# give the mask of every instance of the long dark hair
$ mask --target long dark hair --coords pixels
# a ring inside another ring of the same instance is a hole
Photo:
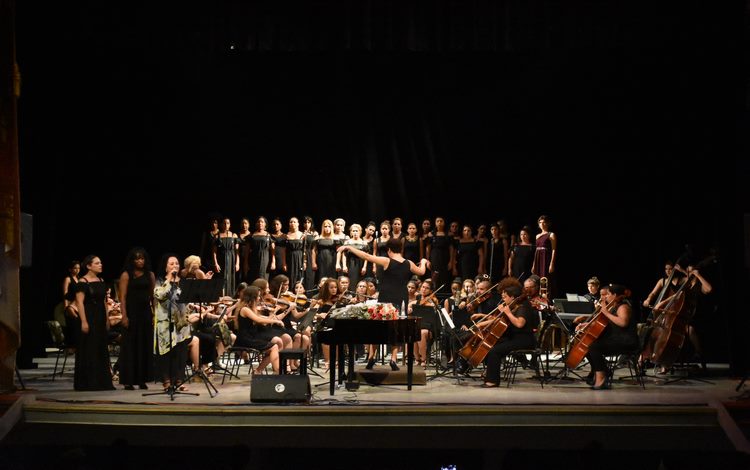
[[[126,271],[131,278],[135,277],[134,276],[135,264],[135,260],[140,257],[144,257],[144,273],[147,274],[151,272],[151,265],[150,258],[148,254],[143,247],[134,247],[129,250],[126,256],[123,267],[122,271]]]

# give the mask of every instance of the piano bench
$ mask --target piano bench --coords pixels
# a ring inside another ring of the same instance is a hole
[[[299,360],[300,362],[298,374],[303,376],[307,376],[307,351],[301,348],[292,348],[279,351],[279,369],[281,375],[285,375],[287,372],[288,361],[293,360]]]

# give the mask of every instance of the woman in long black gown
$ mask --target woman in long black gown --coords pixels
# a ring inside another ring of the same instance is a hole
[[[336,252],[335,241],[333,238],[333,223],[329,220],[324,220],[322,224],[321,235],[317,238],[313,244],[312,255],[312,267],[315,272],[318,281],[323,278],[331,278],[336,279],[336,272],[335,268]]]
[[[445,219],[438,216],[435,220],[435,229],[432,236],[428,238],[425,253],[426,257],[429,261],[429,265],[432,272],[432,279],[435,285],[439,286],[450,283],[452,279],[452,270],[455,264],[455,249],[452,236],[445,231]]]
[[[308,292],[314,290],[316,286],[315,272],[312,268],[312,252],[314,241],[318,236],[318,233],[315,229],[313,218],[305,215],[303,224],[304,242],[304,252],[303,267],[304,275],[303,277],[305,289]]]
[[[155,286],[155,277],[151,269],[149,257],[144,248],[132,248],[126,257],[123,270],[119,280],[119,292],[120,306],[122,317],[121,324],[124,330],[121,345],[121,351],[119,359],[120,369],[120,383],[128,390],[134,390],[134,385],[138,385],[140,389],[147,389],[146,383],[153,380],[153,332],[151,300]]]
[[[267,230],[268,221],[265,217],[261,216],[256,220],[255,231],[247,240],[249,244],[249,256],[247,282],[251,283],[259,278],[268,279],[268,270],[269,266],[272,261],[272,240]]]
[[[283,273],[288,276],[290,285],[294,285],[302,279],[304,273],[305,237],[304,233],[299,230],[299,220],[295,217],[291,217],[289,221],[289,231],[285,237],[285,242],[282,248],[283,258],[284,262],[282,268]],[[278,245],[275,249],[279,250]]]
[[[83,266],[86,272],[76,285],[76,302],[81,323],[81,334],[75,356],[74,389],[80,391],[111,390],[115,389],[112,383],[108,345],[106,301],[107,286],[99,276],[102,271],[102,264],[100,258],[94,255],[88,255],[83,262]]]
[[[517,279],[521,282],[525,281],[531,274],[534,260],[534,255],[536,248],[531,242],[531,228],[526,226],[520,231],[519,238],[519,242],[511,248],[508,264],[508,270],[511,276]]]

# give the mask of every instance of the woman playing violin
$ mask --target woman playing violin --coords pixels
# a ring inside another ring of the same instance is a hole
[[[291,334],[283,325],[283,320],[279,316],[285,308],[283,305],[278,305],[273,301],[274,299],[270,292],[269,282],[262,278],[258,278],[250,285],[257,287],[260,291],[260,296],[256,310],[261,314],[267,316],[273,320],[279,320],[281,324],[275,322],[270,323],[268,327],[272,330],[274,336],[278,336],[282,341],[281,349],[291,348],[293,340]]]
[[[483,388],[499,387],[501,362],[512,351],[520,349],[531,349],[535,347],[536,340],[533,332],[538,326],[539,319],[537,314],[526,299],[522,295],[523,291],[519,282],[513,278],[507,278],[501,281],[499,286],[503,303],[498,308],[497,314],[504,314],[508,321],[508,328],[486,355],[486,374],[485,381],[482,385]],[[496,319],[496,315],[486,315],[474,328],[488,328]]]
[[[415,363],[420,366],[426,367],[429,361],[427,346],[428,342],[432,337],[432,333],[433,325],[423,320],[420,325],[420,340],[414,344]],[[424,307],[433,309],[438,305],[437,300],[434,295],[434,286],[431,279],[425,279],[420,286],[420,294],[413,303],[410,303],[409,308],[410,314],[415,306]]]
[[[594,374],[593,390],[600,390],[610,388],[606,383],[607,367],[605,356],[620,354],[636,350],[638,346],[638,340],[636,330],[636,322],[632,320],[632,309],[630,303],[625,300],[626,289],[623,285],[611,284],[600,289],[601,314],[607,317],[609,323],[602,333],[589,347],[587,357],[591,365],[591,369]],[[576,330],[583,328],[589,323],[581,323]]]
[[[292,347],[307,350],[310,346],[311,341],[310,336],[297,331],[292,324],[292,320],[298,320],[304,317],[306,311],[298,312],[295,295],[288,291],[289,285],[289,279],[286,275],[280,274],[273,277],[269,284],[269,288],[270,292],[279,292],[279,298],[267,297],[265,299],[275,305],[282,308],[276,313],[276,318],[283,320],[285,330],[292,338]]]

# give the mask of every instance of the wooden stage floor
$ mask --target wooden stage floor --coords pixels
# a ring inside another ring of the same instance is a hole
[[[492,468],[493,454],[510,450],[546,453],[550,456],[591,446],[614,453],[636,450],[654,455],[690,455],[698,450],[707,455],[718,453],[742,460],[750,451],[746,436],[727,411],[725,404],[747,403],[747,389],[735,391],[738,381],[728,378],[726,365],[712,364],[701,377],[712,383],[690,379],[668,384],[662,379],[647,378],[645,391],[631,379],[619,380],[628,369],[618,370],[612,390],[594,391],[581,381],[565,380],[548,383],[542,388],[529,371],[519,369],[516,382],[509,387],[483,389],[479,378],[432,377],[436,370],[416,368],[428,377],[425,385],[416,385],[409,392],[405,385],[362,385],[353,392],[341,387],[331,396],[325,379],[311,373],[312,395],[310,403],[250,403],[251,378],[246,365],[241,369],[240,378],[221,384],[221,374],[210,376],[219,393],[211,398],[201,380],[189,384],[189,389],[200,396],[178,395],[173,401],[166,395],[143,396],[144,391],[119,389],[108,392],[77,392],[72,390],[72,372],[51,380],[54,358],[37,359],[40,368],[21,371],[27,390],[22,392],[18,422],[5,437],[2,448],[18,457],[22,451],[47,447],[59,450],[82,445],[105,448],[122,441],[143,453],[156,446],[197,446],[211,448],[242,446],[269,450],[269,455],[292,447],[301,451],[357,452],[367,449],[406,453],[417,451],[430,453],[442,462],[446,452],[469,452],[475,459],[463,467]],[[434,462],[428,466],[372,465],[365,462],[359,468],[434,468]],[[273,462],[272,457],[255,456],[255,462]],[[157,391],[155,383],[148,392]]]

